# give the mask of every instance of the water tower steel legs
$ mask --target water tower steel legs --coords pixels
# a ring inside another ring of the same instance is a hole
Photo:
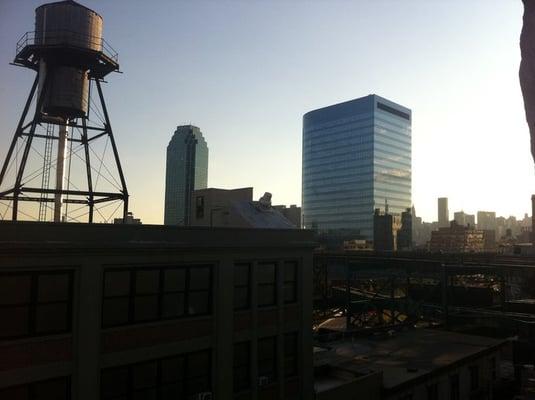
[[[15,134],[13,138],[1,171],[0,174],[0,187],[2,183],[13,152],[17,142],[18,138],[22,136],[23,125],[37,87],[39,79],[39,76],[37,75],[31,88],[29,96],[27,100],[21,117],[16,129]]]
[[[124,205],[123,210],[123,222],[126,223],[128,211],[128,197],[129,197],[124,176],[119,157],[111,126],[100,82],[97,78],[95,80],[101,104],[105,119],[106,124],[105,128],[106,128],[111,142],[114,155],[119,175],[121,181]]]
[[[9,165],[13,160],[15,148],[18,140],[25,136],[27,137],[20,163],[16,167],[16,177],[14,185],[7,190],[0,192],[0,200],[7,200],[12,202],[12,221],[18,220],[19,209],[19,201],[42,201],[42,197],[20,196],[23,192],[31,194],[49,194],[54,196],[54,221],[59,222],[61,218],[62,203],[86,204],[88,208],[88,222],[93,223],[95,204],[111,201],[119,200],[123,201],[123,221],[125,221],[128,213],[128,193],[124,176],[112,130],[99,78],[94,80],[97,87],[105,122],[103,127],[88,126],[87,116],[80,118],[81,126],[72,120],[61,123],[59,136],[51,139],[58,139],[58,157],[57,164],[56,185],[54,189],[31,187],[23,187],[23,179],[28,158],[34,138],[47,139],[46,135],[36,134],[36,128],[41,122],[47,121],[46,116],[44,121],[41,112],[43,103],[49,84],[47,77],[43,85],[44,90],[39,92],[32,120],[26,124],[26,119],[33,100],[36,95],[39,79],[39,72],[35,79],[8,151],[0,173],[0,187],[5,180]],[[120,180],[121,188],[119,192],[94,192],[90,156],[90,142],[106,135],[110,138],[113,154]],[[64,167],[66,144],[69,140],[83,144],[84,149],[88,191],[64,189]],[[68,126],[82,130],[80,139],[67,135]],[[84,196],[84,199],[62,199],[62,195],[77,196]],[[99,132],[91,137],[87,134],[90,130]]]
[[[93,222],[94,205],[93,190],[91,170],[89,150],[89,141],[87,131],[87,123],[85,117],[82,120],[82,143],[84,146],[85,157],[87,180],[88,186],[88,190],[90,193],[88,197],[88,205],[89,209],[88,222],[91,223]]]
[[[45,92],[50,79],[45,75],[43,87],[46,89],[38,93],[34,116],[31,122],[30,131],[28,134],[26,143],[19,168],[17,172],[16,183],[15,181],[12,215],[12,220],[16,220],[18,215],[18,206],[19,196],[21,192],[21,183],[27,160],[35,132],[43,102],[45,97]],[[22,130],[16,133],[22,136],[24,134]],[[23,115],[22,117],[23,121],[27,115]],[[39,80],[39,74],[38,72],[36,79]],[[30,102],[32,97],[34,93],[31,93]]]

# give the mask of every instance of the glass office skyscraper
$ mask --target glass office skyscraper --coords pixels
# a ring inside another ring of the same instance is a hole
[[[189,221],[193,190],[207,188],[208,162],[208,146],[199,128],[191,125],[178,126],[167,148],[166,175],[165,200],[164,225],[189,225]]]
[[[373,218],[376,207],[384,210],[387,202],[390,214],[399,215],[411,206],[411,110],[376,95],[370,95],[365,97],[315,110],[303,115],[302,201],[303,227],[324,232],[340,230],[359,231],[362,238],[373,240]]]

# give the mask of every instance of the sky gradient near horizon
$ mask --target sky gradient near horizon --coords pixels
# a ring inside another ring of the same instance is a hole
[[[269,190],[276,204],[301,204],[301,155],[302,115],[313,109],[375,93],[410,108],[413,114],[413,201],[418,215],[431,222],[437,219],[437,197],[449,197],[450,216],[459,209],[474,214],[479,210],[496,211],[498,215],[521,217],[531,209],[530,197],[535,191],[535,176],[518,77],[520,54],[518,45],[523,13],[521,0],[476,0],[246,1],[198,1],[86,0],[81,2],[104,17],[104,37],[119,53],[122,74],[109,75],[104,91],[131,197],[130,208],[144,223],[163,223],[166,147],[177,125],[192,123],[201,128],[210,149],[208,187],[231,188],[253,186],[256,199]],[[33,30],[34,9],[46,0],[0,0],[0,160],[4,158],[34,76],[31,71],[11,66],[17,41],[24,32]]]

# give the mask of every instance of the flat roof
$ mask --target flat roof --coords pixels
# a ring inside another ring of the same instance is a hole
[[[8,221],[0,221],[0,254],[14,253],[18,252],[24,254],[33,251],[56,249],[126,249],[130,250],[143,249],[157,249],[220,248],[306,248],[311,249],[315,247],[313,231],[298,229],[269,229],[202,227],[189,227],[158,225],[61,223],[44,222]]]
[[[361,111],[361,107],[371,107],[373,108],[376,101],[384,103],[389,106],[404,112],[410,115],[412,114],[412,110],[400,104],[381,96],[374,94],[370,94],[368,95],[353,99],[344,101],[329,105],[320,107],[312,110],[305,113],[303,117],[306,118],[310,116],[315,114],[324,112],[328,110],[339,109],[351,109],[354,111]]]
[[[211,187],[207,188],[195,189],[194,192],[211,191],[231,192],[234,191],[243,191],[247,190],[248,191],[252,191],[254,187],[231,188],[233,189],[220,188]]]
[[[442,373],[447,369],[454,368],[463,363],[468,363],[472,360],[498,349],[508,341],[498,339],[462,334],[440,330],[424,329],[415,329],[382,336],[370,338],[347,339],[329,343],[331,356],[336,364],[344,363],[347,367],[349,361],[355,370],[368,370],[383,371],[383,389],[388,390],[394,389],[398,390],[405,384],[413,384],[415,380],[431,378],[429,375]],[[327,354],[317,351],[314,356],[315,366],[325,363]]]
[[[362,366],[357,363],[353,363],[352,360],[328,350],[320,347],[313,347],[314,359],[314,368],[328,367],[320,373],[315,373],[314,380],[314,387],[317,393],[330,390],[334,388],[348,384],[369,376],[380,374],[380,372],[371,369],[366,366]]]

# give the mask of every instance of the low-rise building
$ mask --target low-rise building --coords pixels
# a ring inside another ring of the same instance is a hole
[[[354,239],[352,240],[348,240],[343,242],[343,250],[350,251],[370,250],[369,251],[373,250],[373,244],[371,241],[364,239]]]
[[[430,252],[448,252],[452,253],[475,252],[482,252],[486,250],[485,245],[485,234],[483,230],[475,229],[471,227],[458,225],[455,221],[452,221],[450,227],[445,228],[441,228],[431,233],[430,248]]]
[[[461,212],[455,212],[454,214],[454,218],[455,222],[459,225],[465,226],[469,226],[475,228],[476,226],[475,219],[475,215],[471,214],[468,214],[463,211],[459,211]]]
[[[293,204],[288,207],[285,205],[277,205],[273,206],[273,209],[277,210],[291,222],[295,227],[300,228],[301,226],[301,207],[297,207],[297,206]]]
[[[131,224],[138,225],[142,224],[141,220],[138,218],[134,218],[134,216],[132,212],[128,212],[126,218],[127,219],[119,218],[115,218],[114,220],[114,224]]]
[[[379,209],[375,209],[373,220],[373,246],[374,250],[379,251],[395,251],[395,240],[393,226],[393,216],[387,212],[383,212]]]
[[[245,187],[247,188],[229,189],[209,188],[196,190],[193,192],[192,207],[190,218],[191,226],[227,226],[238,222],[231,221],[230,208],[234,202],[251,202],[253,195],[253,187]]]
[[[375,209],[373,221],[373,229],[374,233],[373,240],[373,248],[377,251],[393,251],[397,250],[398,238],[398,234],[402,228],[402,224],[400,216],[390,214],[388,211],[388,206],[387,210],[383,212],[379,209]],[[412,233],[412,221],[410,221],[411,226],[407,225],[407,231],[410,230]],[[407,232],[403,232],[402,234]]]
[[[176,399],[312,399],[312,267],[313,233],[306,230],[208,228],[142,225],[29,223],[0,221],[0,399],[112,400],[141,398]]]
[[[334,351],[319,347],[314,347],[314,391],[316,400],[354,400],[381,400],[382,378],[382,372],[377,370],[371,370],[356,363],[350,358],[338,354]]]
[[[281,212],[271,205],[271,193],[265,193],[259,201],[253,201],[253,187],[248,188],[230,189],[231,190],[214,188],[202,189],[194,191],[192,201],[193,205],[189,221],[191,226],[219,227],[250,228],[261,228],[292,229],[299,228],[281,213]]]
[[[335,398],[339,400],[367,400],[384,399],[388,400],[407,399],[417,400],[450,399],[485,399],[492,398],[493,389],[499,384],[501,353],[507,344],[504,340],[468,335],[439,330],[421,329],[415,329],[406,331],[379,335],[368,338],[357,338],[328,343],[323,352],[316,349],[314,354],[315,374],[315,389],[317,398],[326,399]],[[323,394],[333,393],[336,397],[329,397]],[[318,370],[326,372],[321,375]]]
[[[497,250],[496,237],[496,231],[492,230],[484,230],[483,233],[484,242],[483,247],[484,247],[484,251],[489,252],[494,252]]]
[[[495,212],[487,211],[478,211],[477,214],[477,228],[483,230],[496,230],[497,228],[496,214]]]
[[[407,208],[401,215],[401,227],[397,233],[397,250],[411,250],[413,246],[413,240],[412,215],[411,208]]]

